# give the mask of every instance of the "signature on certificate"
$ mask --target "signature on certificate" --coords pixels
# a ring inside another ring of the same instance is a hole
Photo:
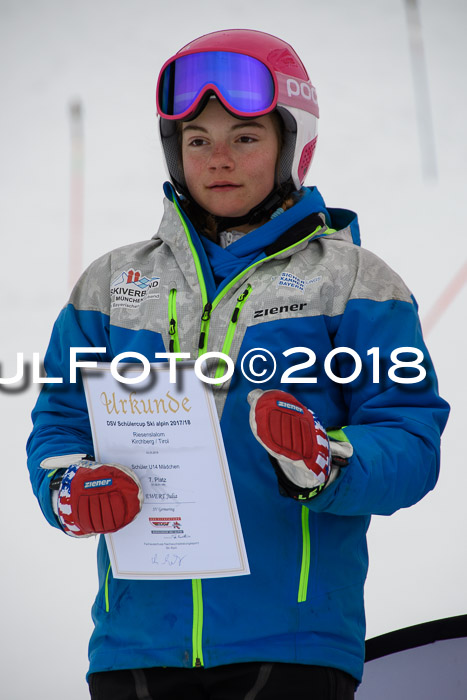
[[[171,553],[161,554],[157,553],[151,557],[152,564],[165,566],[166,565],[173,567],[180,566],[187,555],[181,556]]]

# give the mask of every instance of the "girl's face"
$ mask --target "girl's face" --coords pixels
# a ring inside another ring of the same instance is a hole
[[[274,186],[276,164],[279,152],[279,138],[273,117],[269,115],[249,120],[237,119],[227,112],[216,99],[211,99],[204,110],[196,119],[182,124],[182,152],[183,166],[186,183],[191,196],[201,207],[215,216],[226,217],[239,217],[246,214],[269,194]]]

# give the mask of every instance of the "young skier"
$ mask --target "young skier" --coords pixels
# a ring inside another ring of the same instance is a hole
[[[363,672],[365,625],[363,590],[368,564],[366,534],[372,514],[388,514],[418,502],[436,483],[439,467],[439,444],[449,407],[438,395],[435,373],[423,340],[415,302],[402,280],[381,260],[360,246],[357,216],[350,211],[328,208],[316,187],[303,186],[315,150],[319,112],[315,88],[294,49],[276,37],[254,30],[225,30],[199,37],[176,53],[161,69],[157,90],[160,136],[171,183],[164,184],[165,212],[158,232],[152,239],[120,248],[96,260],[83,274],[55,325],[45,361],[48,376],[69,377],[69,347],[103,347],[106,351],[92,357],[108,363],[121,352],[139,352],[153,362],[155,352],[188,352],[193,359],[209,351],[223,351],[236,363],[233,378],[213,388],[251,571],[250,575],[200,580],[138,581],[113,578],[104,537],[98,548],[99,589],[93,609],[95,629],[90,642],[90,691],[95,700],[279,698],[351,699]],[[33,413],[34,428],[27,446],[32,485],[47,521],[74,537],[117,531],[138,515],[143,499],[140,482],[128,466],[96,464],[82,382],[45,385]],[[112,294],[114,280],[130,279],[159,278],[158,296],[139,295],[131,308]],[[249,374],[241,372],[243,357],[260,348]],[[273,357],[277,371],[270,373],[269,358]]]

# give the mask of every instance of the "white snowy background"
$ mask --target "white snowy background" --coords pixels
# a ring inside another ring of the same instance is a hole
[[[363,244],[385,259],[405,280],[418,299],[422,321],[467,258],[465,211],[467,163],[466,41],[467,5],[464,0],[418,0],[435,135],[437,178],[423,177],[404,0],[254,0],[162,2],[158,0],[0,0],[0,349],[1,377],[14,374],[18,351],[30,362],[33,352],[44,354],[52,326],[69,293],[70,131],[69,104],[77,98],[83,103],[85,144],[85,203],[83,267],[108,249],[154,235],[161,215],[164,172],[156,129],[154,94],[158,70],[165,59],[194,37],[220,28],[247,27],[275,33],[294,45],[317,87],[321,111],[319,145],[307,184],[317,184],[329,206],[348,207],[359,213]],[[0,391],[1,472],[0,505],[1,568],[0,589],[0,695],[7,700],[85,700],[86,649],[91,629],[90,609],[96,589],[95,540],[74,541],[46,524],[31,490],[25,463],[25,447],[37,385],[15,395]],[[366,590],[368,637],[417,623],[467,612],[466,511],[467,480],[463,444],[466,399],[465,380],[467,284],[463,286],[426,338],[438,372],[441,392],[453,406],[443,443],[442,471],[437,488],[415,507],[388,518],[374,517],[369,536],[370,570]]]

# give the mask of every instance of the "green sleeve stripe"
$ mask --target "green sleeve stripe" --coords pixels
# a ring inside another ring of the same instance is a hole
[[[111,569],[111,565],[109,561],[109,564],[106,576],[105,583],[105,609],[107,613],[110,611],[109,596],[109,577]]]
[[[331,439],[338,442],[350,442],[348,438],[344,432],[343,428],[340,429],[330,430],[327,433],[330,439]]]
[[[306,506],[302,506],[301,516],[302,526],[302,561],[299,585],[298,600],[299,603],[306,601],[308,588],[311,551],[309,525],[309,510]]]

